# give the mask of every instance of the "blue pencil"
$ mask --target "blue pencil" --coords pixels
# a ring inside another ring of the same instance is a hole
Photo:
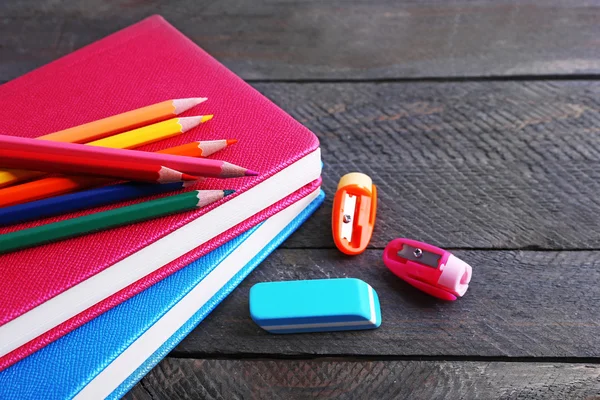
[[[26,203],[0,208],[0,226],[4,226],[53,216],[100,206],[114,203],[178,190],[187,186],[190,182],[176,182],[163,184],[137,183],[133,182],[106,186]]]

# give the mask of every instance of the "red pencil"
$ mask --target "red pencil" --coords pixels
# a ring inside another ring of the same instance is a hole
[[[115,178],[121,180],[140,181],[162,183],[196,180],[196,177],[157,164],[139,164],[128,162],[79,157],[70,155],[63,155],[15,150],[0,149],[0,168],[13,168],[33,170],[54,173],[65,173],[75,175],[86,175]]]
[[[224,161],[167,154],[161,153],[109,148],[69,143],[63,143],[19,137],[0,135],[0,148],[21,151],[50,154],[57,156],[69,156],[108,161],[119,161],[140,164],[160,165],[175,169],[182,172],[197,176],[225,178],[248,176],[257,176],[257,172]]]

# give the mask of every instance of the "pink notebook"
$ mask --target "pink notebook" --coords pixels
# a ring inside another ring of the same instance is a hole
[[[206,208],[16,252],[0,255],[0,369],[8,366],[162,279],[318,188],[321,169],[319,145],[317,137],[223,66],[157,15],[153,16],[32,72],[0,86],[0,133],[18,136],[34,137],[172,98],[208,97],[208,101],[187,112],[186,115],[216,114],[213,120],[180,136],[140,148],[153,151],[197,140],[237,138],[240,142],[213,156],[258,171],[261,176],[230,179],[209,179],[192,188],[235,189],[236,193]],[[54,218],[0,229],[0,233],[61,219]]]

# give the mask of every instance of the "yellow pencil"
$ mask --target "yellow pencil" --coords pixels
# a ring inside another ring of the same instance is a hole
[[[179,135],[212,118],[212,114],[203,116],[187,117],[174,118],[119,134],[87,143],[87,145],[112,148],[131,149]],[[24,170],[5,170],[0,170],[0,188],[27,179],[31,179],[43,175],[43,172]]]
[[[203,123],[212,119],[213,115],[204,115],[206,116],[183,117],[175,118],[120,134],[87,143],[87,145],[110,148],[129,149],[152,143],[179,135]]]

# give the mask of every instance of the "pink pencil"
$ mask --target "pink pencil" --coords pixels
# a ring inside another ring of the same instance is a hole
[[[197,176],[226,178],[258,175],[257,172],[223,161],[197,158],[160,153],[89,146],[81,144],[67,143],[0,135],[0,149],[13,150],[51,154],[59,156],[73,156],[97,159],[112,162],[116,161],[145,164],[160,165],[193,175]]]

